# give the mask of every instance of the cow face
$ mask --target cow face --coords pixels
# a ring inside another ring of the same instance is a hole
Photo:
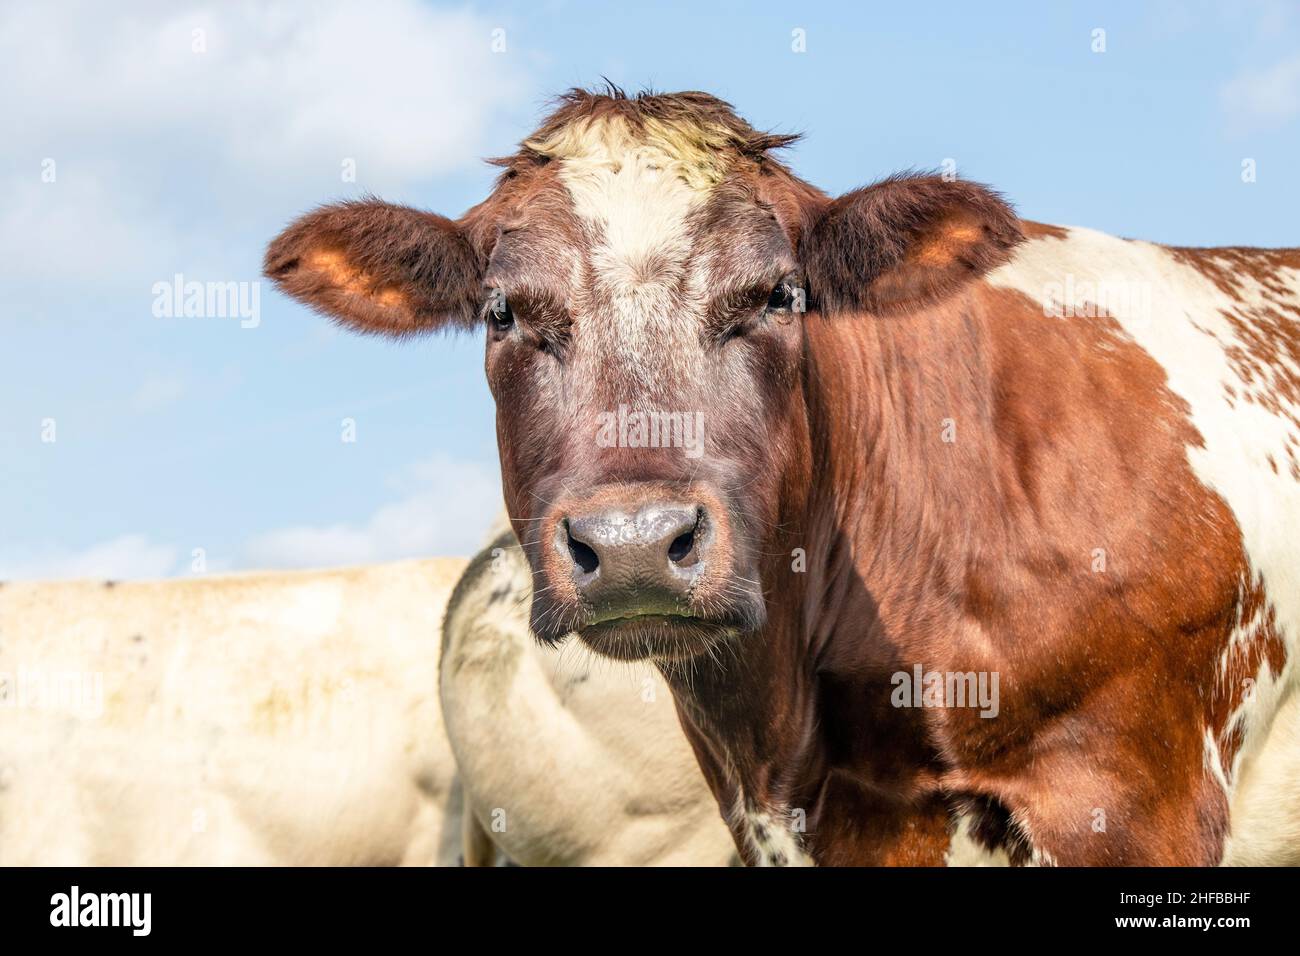
[[[896,179],[830,201],[767,156],[790,139],[757,133],[718,101],[699,93],[627,98],[579,93],[571,97],[511,159],[492,197],[457,221],[373,201],[325,207],[293,224],[267,250],[266,272],[291,294],[359,330],[399,336],[448,325],[486,328],[486,371],[496,405],[506,506],[535,573],[532,629],[549,643],[574,632],[599,652],[618,658],[682,659],[758,631],[766,619],[760,556],[772,551],[774,530],[801,508],[809,487],[812,428],[805,393],[806,321],[839,321],[825,312],[859,312],[856,322],[937,301],[1000,258],[1017,236],[1014,217],[1001,202],[980,187],[928,178]]]

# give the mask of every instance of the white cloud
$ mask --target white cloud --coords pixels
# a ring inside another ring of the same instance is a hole
[[[0,5],[0,122],[12,170],[4,187],[11,199],[0,212],[0,269],[17,276],[110,277],[123,267],[185,242],[190,249],[221,243],[190,227],[241,211],[264,210],[271,196],[291,207],[321,199],[325,191],[390,190],[478,161],[485,131],[504,106],[519,100],[518,59],[490,52],[492,23],[467,10],[437,9],[414,0],[297,4],[161,2],[113,5],[35,0]],[[344,185],[340,175],[345,157],[357,160],[357,186]],[[43,183],[41,163],[55,160],[57,180]]]
[[[115,189],[105,161],[89,168],[60,150],[53,150],[58,156],[32,155],[21,157],[19,164],[30,168],[25,173],[10,175],[3,185],[6,202],[0,209],[0,274],[18,278],[55,280],[98,279],[145,268],[165,257],[180,241],[172,226],[160,212],[132,198],[128,189]],[[46,158],[54,160],[55,182],[41,182],[41,162]],[[148,305],[147,288],[141,288],[140,300]],[[9,123],[0,109],[0,122]]]
[[[179,553],[175,547],[151,541],[143,535],[127,534],[76,552],[51,551],[0,561],[0,579],[72,579],[85,578],[115,580],[165,577],[175,572]]]
[[[1225,85],[1221,92],[1221,103],[1231,116],[1234,125],[1243,128],[1276,125],[1287,122],[1300,112],[1300,56],[1295,56],[1264,69],[1248,71],[1238,75]]]
[[[412,466],[391,483],[401,494],[397,500],[383,506],[362,523],[287,527],[253,537],[246,546],[244,564],[250,568],[307,568],[368,563],[418,557],[470,555],[482,546],[488,527],[502,506],[499,477],[495,469],[479,464],[438,458]]]
[[[372,563],[410,558],[473,555],[483,544],[493,519],[502,508],[499,477],[495,467],[439,457],[409,466],[388,482],[396,497],[362,522],[293,526],[256,535],[247,542],[240,565],[246,569],[311,568]],[[138,534],[126,534],[79,551],[55,549],[0,554],[0,580],[104,579],[109,580],[152,579],[188,573],[188,557],[182,562],[179,549]],[[231,570],[224,562],[219,565],[209,562],[208,573]]]

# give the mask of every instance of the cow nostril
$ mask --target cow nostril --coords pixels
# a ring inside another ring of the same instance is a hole
[[[673,563],[680,564],[694,550],[695,538],[695,532],[693,528],[674,539],[669,548],[668,555]]]
[[[673,564],[682,567],[691,566],[698,562],[699,556],[696,546],[703,515],[702,511],[697,511],[695,523],[690,529],[676,537],[670,544],[668,551],[668,557]]]
[[[590,546],[574,537],[566,524],[566,535],[569,552],[574,563],[583,573],[590,574],[597,570],[600,562],[597,553]]]

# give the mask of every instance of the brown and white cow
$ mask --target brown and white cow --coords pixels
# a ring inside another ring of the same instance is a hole
[[[496,400],[505,499],[536,578],[531,627],[548,644],[572,634],[610,658],[654,660],[674,692],[681,720],[744,857],[751,863],[936,864],[983,854],[1015,863],[1184,864],[1294,859],[1296,763],[1276,741],[1295,740],[1300,577],[1300,250],[1180,249],[1020,221],[997,194],[973,183],[907,174],[830,199],[772,157],[791,138],[759,133],[706,93],[628,96],[573,91],[511,158],[490,197],[457,220],[370,200],[327,206],[300,219],[269,246],[265,270],[288,293],[358,330],[398,337],[450,326],[486,328],[486,373]]]

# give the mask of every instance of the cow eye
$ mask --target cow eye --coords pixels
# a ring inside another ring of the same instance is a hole
[[[493,330],[500,333],[508,332],[514,326],[514,316],[505,293],[500,289],[494,289],[489,297],[488,306],[488,317]]]
[[[779,312],[802,311],[800,307],[802,300],[802,289],[791,281],[787,279],[777,284],[771,292],[765,307],[767,312]]]

